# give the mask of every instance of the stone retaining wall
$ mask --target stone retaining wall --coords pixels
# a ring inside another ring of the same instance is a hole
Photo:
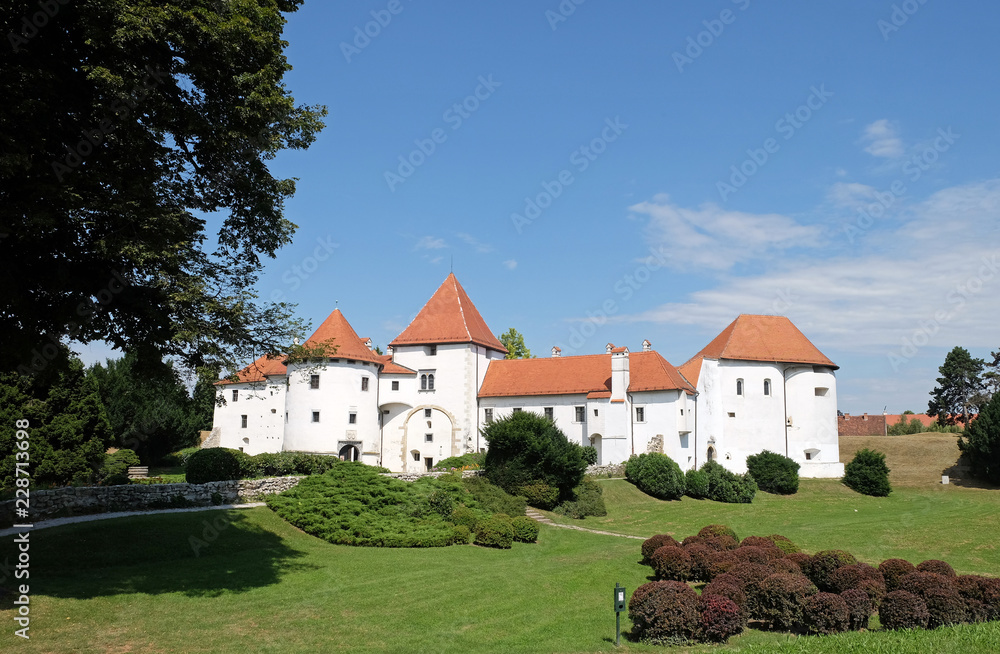
[[[48,490],[32,490],[30,494],[29,521],[37,521],[57,517],[110,512],[165,508],[177,508],[187,506],[208,506],[218,503],[232,504],[262,495],[279,493],[296,486],[303,477],[278,477],[259,479],[210,482],[203,484],[176,483],[172,484],[136,484],[100,487],[70,487]],[[25,521],[14,517],[15,499],[0,503],[0,524],[11,524]],[[217,502],[212,502],[213,493],[218,493]]]
[[[598,465],[590,465],[586,470],[586,474],[598,477],[625,477],[625,463],[618,463],[620,464]]]
[[[381,476],[389,477],[408,482],[412,482],[424,477],[439,477],[446,474],[452,474],[448,472],[423,472],[421,473],[381,473]],[[480,474],[480,470],[465,470],[461,472],[463,478],[477,476]]]

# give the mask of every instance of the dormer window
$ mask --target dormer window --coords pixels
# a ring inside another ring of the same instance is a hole
[[[436,356],[437,352],[437,346],[435,345],[432,345],[428,346],[428,355],[431,356]]]

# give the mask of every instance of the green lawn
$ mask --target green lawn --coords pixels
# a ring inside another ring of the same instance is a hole
[[[640,541],[543,526],[539,543],[501,551],[468,546],[431,549],[375,549],[334,546],[295,530],[265,508],[121,518],[35,532],[31,547],[32,641],[15,638],[10,596],[0,609],[1,647],[30,652],[611,652],[614,629],[610,592],[618,581],[631,590],[646,580],[649,569],[637,564]],[[669,530],[683,536],[710,522],[727,522],[741,534],[782,532],[806,548],[844,547],[873,562],[891,556],[948,559],[962,572],[1000,573],[1000,561],[992,544],[999,534],[1000,494],[970,489],[902,490],[887,499],[862,498],[829,482],[805,482],[799,495],[785,499],[761,494],[752,506],[735,506],[685,500],[665,503],[641,495],[625,481],[603,481],[611,516],[575,523],[642,535]],[[794,652],[1000,652],[1000,623],[913,633],[866,633],[814,638],[754,632],[731,640],[726,647],[704,647],[689,651]],[[233,522],[195,556],[188,537],[202,537],[204,522],[228,515]],[[665,650],[624,641],[621,651],[642,652]],[[0,539],[4,554],[12,550],[11,538]]]

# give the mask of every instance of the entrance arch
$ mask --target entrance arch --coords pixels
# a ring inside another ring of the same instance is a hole
[[[339,458],[344,461],[360,461],[360,452],[355,445],[344,445],[339,452]]]

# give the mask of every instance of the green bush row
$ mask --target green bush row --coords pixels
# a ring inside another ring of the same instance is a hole
[[[710,499],[716,501],[730,503],[751,503],[759,487],[751,473],[739,475],[731,472],[721,465],[713,461],[706,462],[699,470],[692,470],[682,474],[678,465],[666,455],[655,453],[649,453],[631,457],[626,464],[626,478],[644,492],[654,497],[667,500],[678,499],[686,494],[696,499]]]
[[[215,481],[294,475],[305,475],[322,474],[341,463],[337,456],[318,455],[292,452],[266,453],[250,456],[240,451],[227,448],[207,448],[198,450],[187,457],[186,468],[186,480],[190,483],[200,484]],[[372,468],[380,472],[387,472],[381,468]]]

